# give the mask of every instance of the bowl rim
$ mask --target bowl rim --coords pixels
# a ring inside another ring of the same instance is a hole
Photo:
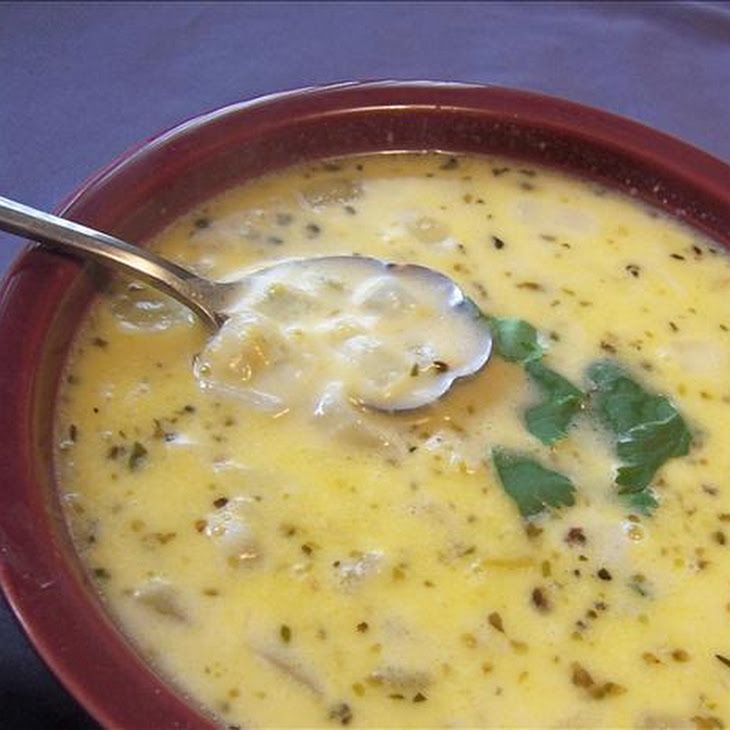
[[[516,125],[535,125],[567,135],[579,144],[598,145],[621,152],[701,191],[730,221],[730,165],[670,135],[622,116],[554,96],[500,86],[457,82],[379,80],[351,81],[282,91],[231,104],[194,116],[128,148],[80,184],[55,210],[61,215],[82,218],[89,201],[113,194],[114,185],[131,168],[146,164],[150,158],[166,152],[205,129],[240,119],[258,117],[263,126],[286,116],[289,121],[350,111],[439,109],[458,114],[490,115]],[[105,636],[105,648],[111,651],[104,671],[123,686],[118,696],[88,684],[89,675],[99,667],[100,655],[76,625],[53,628],[47,609],[42,618],[34,607],[39,599],[61,610],[68,597],[63,591],[73,590],[67,580],[57,591],[43,583],[58,577],[48,571],[49,564],[61,572],[66,569],[61,555],[49,555],[48,535],[10,523],[29,514],[40,514],[42,497],[35,494],[27,447],[6,440],[0,444],[0,477],[4,488],[14,479],[11,508],[0,513],[0,583],[9,605],[41,658],[77,701],[105,727],[134,727],[148,719],[144,709],[157,705],[164,710],[164,727],[211,727],[209,720],[180,697],[180,693],[151,673],[108,621],[114,636]],[[10,330],[18,290],[40,271],[49,283],[47,313],[81,269],[75,262],[58,265],[56,273],[36,264],[45,256],[34,245],[24,249],[13,262],[0,288],[0,337]],[[0,418],[0,433],[12,432],[16,423],[27,423],[27,409],[33,386],[32,373],[18,373],[17,363],[6,350],[0,354],[0,394],[9,395],[12,405]],[[137,687],[142,678],[150,686],[150,695],[138,703],[125,689],[130,678]],[[27,337],[30,349],[42,347],[30,317]],[[702,227],[703,222],[689,216],[691,224]],[[49,563],[38,564],[40,551]],[[83,600],[77,588],[72,600]],[[730,231],[723,242],[730,246]]]
[[[323,107],[319,112],[342,111],[344,102],[353,101],[352,109],[375,109],[385,105],[378,96],[381,91],[391,98],[385,102],[389,108],[448,107],[454,111],[487,111],[513,115],[515,120],[524,124],[536,120],[543,125],[571,131],[578,137],[620,148],[698,184],[727,200],[730,160],[725,161],[680,138],[625,115],[551,94],[487,83],[423,80],[376,79],[307,86],[277,91],[213,108],[169,126],[130,146],[88,176],[53,209],[59,216],[70,212],[93,191],[140,157],[210,124],[241,113],[303,100],[306,112],[307,101]],[[412,91],[424,92],[416,103],[398,103],[398,96]],[[448,105],[434,100],[433,95],[458,93]],[[477,98],[486,94],[489,98],[485,100]]]

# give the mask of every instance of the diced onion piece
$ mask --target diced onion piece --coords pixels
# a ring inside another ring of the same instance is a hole
[[[256,644],[251,646],[252,651],[261,659],[283,675],[317,695],[323,695],[320,679],[314,674],[312,667],[308,665],[301,659],[294,655],[290,649],[284,650],[270,645]]]
[[[673,340],[668,344],[658,349],[657,354],[662,361],[673,364],[686,373],[696,375],[713,375],[719,372],[723,378],[730,364],[725,348],[712,340],[692,339],[685,338]]]
[[[319,302],[312,294],[297,287],[280,281],[267,283],[251,302],[251,306],[264,315],[284,322],[293,320],[321,309]]]
[[[205,534],[213,540],[231,566],[236,567],[247,567],[255,564],[261,559],[261,550],[259,542],[254,533],[246,514],[253,504],[253,500],[245,497],[236,497],[228,502],[222,507],[207,515],[206,520]]]
[[[322,334],[330,346],[337,347],[341,346],[344,342],[356,336],[361,336],[366,335],[366,322],[361,318],[349,315],[342,315],[324,321],[316,326],[316,331]]]
[[[192,322],[192,315],[190,311],[169,297],[141,284],[134,282],[127,285],[124,290],[113,295],[110,304],[111,311],[119,322],[125,328],[134,330],[157,331],[165,330],[177,324]]]
[[[415,309],[418,305],[418,301],[396,277],[391,275],[385,275],[368,279],[356,289],[352,296],[352,303],[367,311],[391,315]]]
[[[406,223],[409,232],[421,242],[429,244],[441,242],[450,236],[450,228],[443,222],[427,216],[421,216]]]
[[[382,561],[384,556],[382,551],[374,550],[365,553],[351,560],[344,560],[338,561],[336,568],[337,577],[340,587],[346,590],[351,590],[358,586],[366,578],[379,572]]]
[[[410,364],[405,353],[400,352],[393,347],[387,346],[376,338],[366,335],[358,335],[344,342],[341,351],[350,370],[349,376],[357,383],[360,397],[365,397],[367,391],[386,389],[408,374]]]
[[[369,679],[376,684],[384,684],[392,689],[412,692],[426,690],[431,683],[431,677],[429,673],[421,670],[410,669],[400,666],[389,665],[377,669],[370,674]]]
[[[180,603],[178,592],[169,582],[159,578],[152,578],[134,591],[132,595],[137,602],[162,616],[181,622],[186,622],[189,618]]]
[[[380,453],[394,458],[401,455],[404,448],[400,438],[393,432],[378,425],[373,419],[360,412],[349,402],[342,382],[335,382],[328,386],[315,406],[314,413],[315,419],[335,438],[342,444],[376,450]]]
[[[345,203],[358,197],[361,193],[361,187],[359,183],[345,178],[323,178],[310,183],[303,188],[301,193],[306,203],[313,207],[318,207]]]
[[[536,225],[554,233],[566,235],[576,234],[583,235],[594,235],[598,227],[598,222],[595,216],[587,211],[575,208],[569,205],[562,205],[556,208],[547,205],[542,201],[526,197],[522,197],[515,202],[513,210],[515,219],[520,222],[530,225]]]

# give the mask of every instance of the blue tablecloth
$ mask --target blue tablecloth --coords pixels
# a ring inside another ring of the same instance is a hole
[[[86,177],[130,145],[188,117],[228,103],[274,91],[345,80],[385,78],[451,80],[493,83],[550,93],[625,115],[681,138],[730,162],[730,3],[525,2],[197,3],[0,3],[0,194],[50,210]],[[97,727],[50,676],[23,638],[6,608],[0,603],[0,725],[7,730]],[[4,271],[21,245],[16,239],[0,235],[0,272]]]

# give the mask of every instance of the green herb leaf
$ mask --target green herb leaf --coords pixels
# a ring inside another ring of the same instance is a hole
[[[493,462],[505,491],[516,503],[523,517],[529,517],[537,514],[547,507],[573,506],[575,488],[568,478],[557,472],[549,470],[528,456],[502,449],[494,449],[492,455]]]
[[[583,399],[583,393],[565,378],[536,360],[526,362],[525,369],[532,379],[539,387],[546,397],[543,401],[528,409],[525,414],[525,421],[528,431],[546,445],[551,445],[565,436],[571,421],[581,407]]]
[[[666,399],[648,393],[627,375],[619,365],[610,361],[600,361],[591,365],[588,371],[588,378],[596,387],[597,395],[594,399],[599,414],[606,424],[616,433],[624,432],[637,425],[654,420],[658,402],[666,401]]]
[[[629,377],[625,371],[613,362],[603,361],[591,366],[588,375],[597,390],[593,400],[599,415],[606,425],[617,435],[616,453],[624,464],[619,468],[616,482],[623,488],[621,493],[637,493],[649,486],[657,470],[671,458],[686,455],[689,451],[691,436],[684,420],[670,401],[665,397],[649,393]]]
[[[655,509],[660,505],[651,489],[644,489],[637,492],[629,492],[622,495],[625,502],[631,509],[644,515],[651,515]]]
[[[546,396],[544,400],[527,410],[525,414],[525,422],[528,430],[546,445],[550,445],[564,437],[573,417],[580,407],[583,399],[583,393],[566,379],[539,362],[545,351],[539,341],[537,330],[531,325],[521,319],[488,317],[488,322],[493,335],[495,352],[507,361],[521,363]]]
[[[534,360],[538,360],[544,354],[544,349],[538,341],[538,333],[532,325],[520,319],[488,317],[488,321],[494,341],[495,352],[507,361],[524,363]]]

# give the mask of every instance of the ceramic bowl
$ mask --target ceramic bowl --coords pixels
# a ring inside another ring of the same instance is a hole
[[[630,121],[566,101],[508,89],[457,84],[380,82],[348,84],[283,93],[226,107],[184,123],[131,150],[90,179],[58,210],[61,214],[131,241],[144,242],[183,211],[232,185],[291,164],[314,159],[358,153],[435,150],[459,153],[497,154],[564,170],[630,194],[689,223],[724,245],[730,246],[730,167],[684,143]],[[95,272],[73,260],[32,246],[17,259],[0,290],[0,479],[4,496],[0,519],[1,580],[5,595],[39,653],[70,692],[105,727],[173,729],[210,727],[210,721],[158,676],[140,658],[108,616],[73,552],[54,486],[51,439],[55,397],[64,360],[76,328],[95,291]]]

